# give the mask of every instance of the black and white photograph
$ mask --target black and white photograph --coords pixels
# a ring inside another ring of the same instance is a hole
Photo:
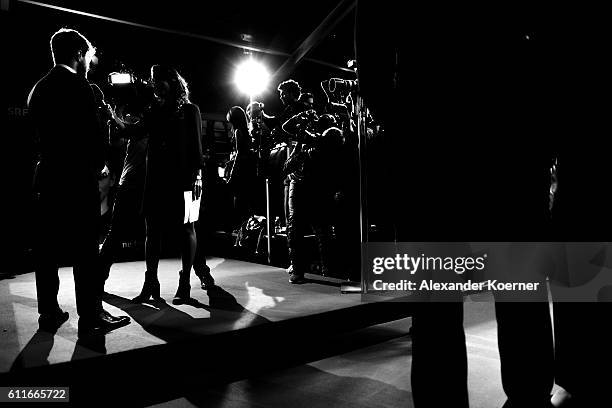
[[[612,136],[612,25],[605,5],[529,1],[405,2],[386,0],[226,1],[0,0],[2,139],[4,221],[0,273],[0,406],[110,406],[172,408],[328,407],[433,408],[598,408],[612,406],[612,162],[608,142]]]

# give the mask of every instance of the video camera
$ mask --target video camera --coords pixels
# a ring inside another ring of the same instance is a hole
[[[112,72],[108,75],[108,83],[112,86],[119,86],[134,85],[147,87],[151,86],[148,80],[141,78],[137,75],[131,70],[126,68],[122,64],[120,69],[118,71]]]
[[[327,90],[331,93],[343,93],[353,92],[358,90],[358,80],[348,80],[337,78],[331,78],[327,83]]]
[[[326,130],[331,127],[337,126],[337,121],[333,114],[327,114],[319,115],[313,110],[308,110],[296,115],[291,119],[293,122],[292,126],[293,130],[288,129],[290,134],[295,134],[294,138],[299,138],[300,142],[308,144],[314,142],[318,139],[318,135],[320,135]],[[304,138],[302,131],[307,131],[310,137]]]
[[[109,83],[114,86],[117,85],[124,85],[131,84],[135,82],[135,78],[134,77],[131,73],[125,72],[113,72],[109,74],[108,79]]]
[[[142,117],[144,112],[154,101],[153,87],[148,79],[143,79],[132,70],[122,63],[116,65],[117,70],[108,74],[108,80],[110,99],[113,101],[116,108],[121,107],[119,115],[129,123],[128,116],[135,118]]]

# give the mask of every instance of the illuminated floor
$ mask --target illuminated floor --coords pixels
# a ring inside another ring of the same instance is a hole
[[[380,342],[335,356],[292,368],[277,371],[271,374],[206,389],[195,387],[186,392],[184,397],[175,399],[166,403],[154,405],[155,408],[190,408],[195,407],[230,408],[267,407],[317,408],[338,407],[365,408],[382,407],[389,408],[402,407],[413,408],[410,382],[411,338],[405,334],[411,319],[407,318],[361,330],[350,334],[352,338],[379,336]],[[489,302],[465,303],[465,321],[469,366],[470,407],[475,408],[489,408],[501,406],[505,399],[501,384],[493,304]],[[394,333],[400,336],[393,338]]]
[[[412,407],[410,381],[411,341],[407,335],[411,319],[381,315],[357,295],[340,295],[337,282],[327,279],[300,285],[289,285],[285,270],[257,264],[216,258],[209,262],[221,290],[209,294],[199,289],[197,278],[192,275],[192,297],[198,302],[191,305],[142,306],[131,303],[128,299],[138,294],[141,287],[144,267],[143,262],[125,263],[114,266],[108,283],[105,307],[113,314],[130,314],[133,324],[106,335],[103,350],[77,343],[77,326],[72,275],[69,269],[61,269],[60,304],[70,315],[70,320],[61,327],[55,336],[38,334],[34,275],[28,274],[0,280],[0,383],[9,384],[20,375],[27,381],[36,378],[49,385],[71,383],[75,378],[95,376],[120,385],[128,406],[244,408],[251,407]],[[482,408],[500,406],[504,399],[500,376],[493,303],[489,302],[465,302],[465,323],[469,362],[469,380],[471,407]],[[164,260],[160,265],[161,296],[170,301],[176,288],[178,260]],[[94,381],[91,389],[83,388],[84,382],[71,390],[85,393],[101,389]],[[328,333],[347,321],[357,324],[353,329],[338,329],[336,334]],[[113,403],[112,393],[102,393],[97,396]],[[225,385],[214,385],[217,375]],[[293,348],[293,335],[301,337]],[[298,322],[292,326],[281,326],[291,322]]]
[[[132,304],[129,299],[137,295],[142,285],[144,266],[143,262],[125,263],[114,265],[105,288],[107,293],[105,307],[112,314],[130,314],[135,322],[107,335],[105,343],[106,355],[211,334],[235,330],[268,322],[274,322],[359,305],[361,301],[359,295],[340,295],[339,288],[333,280],[297,285],[289,285],[285,270],[268,266],[214,257],[209,263],[220,290],[208,294],[200,289],[198,279],[192,274],[192,297],[198,302],[191,305],[167,305],[163,307],[144,306]],[[60,273],[61,284],[59,298],[60,306],[70,313],[70,320],[62,326],[52,340],[48,354],[42,355],[37,350],[46,346],[39,341],[33,350],[26,349],[37,330],[37,316],[34,273],[19,275],[10,279],[0,280],[0,373],[13,369],[65,362],[84,357],[95,356],[96,352],[92,350],[81,350],[76,343],[78,318],[76,313],[71,269],[61,268]],[[178,260],[162,260],[159,269],[162,297],[169,302],[175,293],[180,265]]]

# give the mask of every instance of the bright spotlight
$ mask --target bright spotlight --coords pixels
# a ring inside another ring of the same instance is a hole
[[[252,59],[248,59],[239,65],[237,67],[234,79],[236,85],[240,91],[250,96],[254,96],[259,94],[265,90],[268,84],[270,75],[265,67],[260,63]]]

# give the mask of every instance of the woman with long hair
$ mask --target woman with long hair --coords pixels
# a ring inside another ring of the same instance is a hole
[[[157,275],[161,248],[162,231],[167,228],[176,234],[181,249],[182,269],[179,273],[178,287],[173,303],[177,304],[187,302],[190,298],[190,275],[193,265],[196,248],[196,235],[193,222],[197,219],[197,206],[193,203],[199,200],[202,189],[201,170],[202,166],[201,119],[198,106],[190,102],[187,83],[174,68],[155,64],[151,69],[151,79],[154,89],[155,100],[145,116],[145,122],[149,135],[146,178],[143,204],[146,223],[146,236],[145,251],[146,265],[145,280],[141,293],[133,300],[141,303],[150,299],[161,300],[159,283]]]
[[[240,224],[254,213],[254,187],[256,183],[256,157],[251,147],[251,140],[249,132],[247,119],[245,111],[239,106],[234,106],[227,112],[226,119],[230,123],[232,139],[231,168],[228,173],[227,180],[234,197],[234,208]]]

